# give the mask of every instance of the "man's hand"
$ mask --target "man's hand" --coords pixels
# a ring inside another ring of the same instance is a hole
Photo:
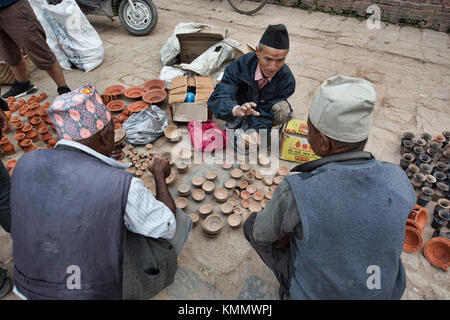
[[[3,134],[6,130],[8,122],[7,118],[3,110],[0,109],[0,124],[1,132],[1,136],[3,136]]]
[[[168,159],[166,158],[161,158],[157,156],[156,155],[153,159],[153,165],[149,168],[154,177],[161,177],[165,179],[169,176],[171,171],[171,167]]]
[[[247,102],[243,104],[243,105],[234,107],[232,112],[233,116],[237,117],[242,118],[245,116],[254,115],[254,116],[258,116],[261,114],[253,109],[253,108],[257,106],[257,104],[253,102]]]

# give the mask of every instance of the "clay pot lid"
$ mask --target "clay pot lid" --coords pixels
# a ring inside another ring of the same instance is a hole
[[[157,104],[163,102],[167,97],[167,91],[165,90],[154,89],[156,90],[151,90],[144,93],[142,96],[143,101],[147,102],[151,104]]]
[[[419,226],[421,231],[422,230],[423,230],[427,224],[428,220],[428,213],[426,209],[425,208],[421,208],[416,214],[414,218],[414,220]]]
[[[189,185],[185,184],[180,184],[177,189],[180,194],[182,195],[186,195],[190,193],[190,189],[191,189]]]
[[[250,165],[246,164],[241,164],[240,167],[240,169],[244,172],[250,171],[251,168]]]
[[[231,176],[236,179],[238,179],[242,177],[243,175],[243,171],[240,169],[235,169],[231,171]]]
[[[423,245],[423,239],[419,231],[413,227],[407,226],[405,228],[405,239],[403,249],[403,251],[411,253],[411,252],[415,252],[421,249]]]
[[[210,181],[206,181],[202,184],[202,188],[206,193],[210,193],[213,192],[213,191],[215,187],[214,183]]]
[[[283,166],[279,167],[277,171],[278,175],[283,176],[285,176],[289,174],[289,169],[287,167]]]
[[[151,79],[147,81],[142,85],[142,86],[145,91],[150,91],[155,89],[162,90],[166,89],[166,82],[162,80],[158,79]]]
[[[268,186],[272,186],[273,182],[273,178],[269,176],[266,176],[265,178],[264,176],[263,183]]]
[[[222,168],[226,170],[231,169],[233,165],[230,163],[223,163],[222,166]]]
[[[171,171],[170,175],[165,179],[167,180],[165,180],[167,185],[169,185],[173,183],[176,179],[176,177],[175,172]]]
[[[239,227],[242,222],[242,218],[240,214],[235,214],[235,213],[231,215],[230,215],[227,220],[228,224],[233,228]]]
[[[179,150],[178,155],[179,158],[187,160],[187,159],[191,159],[192,155],[192,151],[188,149],[183,148]]]
[[[247,209],[248,207],[249,209],[250,201],[249,199],[248,199],[242,199],[241,204],[242,207]]]
[[[116,145],[121,143],[125,140],[126,136],[126,131],[122,129],[118,129],[116,130],[115,131],[114,142]]]
[[[271,162],[270,156],[269,158],[267,155],[262,154],[258,156],[258,161],[260,165],[265,166],[269,166]]]
[[[421,233],[422,233],[422,228],[413,220],[408,218],[406,222],[406,225],[412,227],[416,229]]]
[[[178,138],[180,134],[179,133],[177,126],[173,125],[168,125],[164,130],[164,134],[166,137],[167,138],[172,140]]]
[[[132,99],[136,99],[142,97],[145,91],[143,88],[139,87],[132,87],[126,90],[125,89],[124,95],[128,98]]]
[[[201,189],[197,189],[192,192],[192,196],[195,201],[199,202],[204,200],[206,195],[204,191]]]
[[[106,106],[109,111],[114,112],[118,112],[122,111],[125,107],[125,103],[123,101],[117,100],[113,100],[106,105]]]
[[[249,184],[248,181],[243,181],[239,184],[239,188],[242,190],[246,189],[247,188]]]
[[[9,160],[6,164],[6,168],[11,169],[15,167],[17,163],[17,160]]]
[[[106,95],[111,96],[118,96],[122,94],[125,90],[125,87],[121,85],[112,85],[114,86],[107,87],[104,92]]]
[[[188,200],[186,198],[182,197],[175,199],[175,201],[176,207],[180,209],[184,209],[186,208],[188,204]]]
[[[187,215],[192,219],[192,220],[194,224],[198,222],[199,220],[200,219],[198,214],[196,213],[191,213]]]
[[[240,191],[236,189],[232,189],[231,192],[232,196],[234,199],[238,199],[240,195]]]
[[[256,192],[256,186],[254,185],[248,185],[246,189],[250,194],[252,194]]]
[[[213,181],[217,178],[217,173],[212,171],[210,173],[209,171],[206,175],[206,179]]]
[[[205,181],[202,177],[198,176],[194,176],[191,181],[194,186],[197,187],[201,187]]]
[[[248,208],[252,213],[256,212],[260,212],[262,209],[262,207],[260,203],[252,202],[251,202]]]
[[[266,208],[265,207],[270,200],[266,199],[265,199],[261,201],[261,204],[262,208]]]
[[[228,196],[228,190],[224,188],[217,188],[214,192],[214,197],[215,197],[217,201],[221,202],[225,202],[227,200]]]
[[[273,180],[274,184],[279,185],[284,178],[284,176],[276,176]]]
[[[253,195],[253,199],[257,201],[261,201],[264,197],[264,195],[260,192],[255,192]]]
[[[232,189],[236,186],[237,182],[235,179],[227,179],[229,180],[225,181],[224,186],[228,189]]]
[[[128,110],[132,113],[137,113],[142,111],[148,107],[149,105],[149,104],[143,101],[138,101],[133,103],[128,106]]]
[[[222,218],[218,215],[209,215],[209,216],[205,218],[202,222],[202,227],[205,229],[203,230],[209,232],[207,233],[212,233],[214,234],[220,232],[224,226],[224,222]]]
[[[250,193],[249,191],[245,190],[243,190],[240,195],[242,199],[249,199],[251,194]]]
[[[258,180],[262,180],[263,178],[263,176],[261,172],[257,171],[254,176],[256,176],[254,177]]]
[[[228,215],[233,212],[233,208],[234,208],[233,204],[230,203],[230,202],[227,202],[223,203],[220,207],[221,212],[226,215]]]
[[[199,213],[204,215],[206,214],[210,214],[212,212],[213,208],[214,207],[210,204],[206,204],[202,206],[199,209]]]
[[[446,272],[450,261],[450,240],[444,237],[435,237],[428,241],[425,245],[424,250],[424,254],[427,260],[433,265],[439,268],[443,268]]]

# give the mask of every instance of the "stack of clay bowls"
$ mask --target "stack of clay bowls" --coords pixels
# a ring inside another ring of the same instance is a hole
[[[224,226],[224,222],[222,218],[218,215],[212,214],[214,215],[210,215],[204,219],[203,219],[201,224],[202,230],[205,235],[209,237],[214,237],[218,235],[222,230]]]
[[[421,249],[423,245],[423,240],[422,233],[427,223],[428,217],[428,213],[426,209],[420,206],[416,205],[409,215],[406,223],[405,240],[403,250],[406,252],[415,252]]]

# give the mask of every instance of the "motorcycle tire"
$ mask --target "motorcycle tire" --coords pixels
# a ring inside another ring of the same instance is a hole
[[[265,6],[268,1],[269,0],[259,0],[255,1],[249,0],[248,1],[242,0],[228,0],[229,3],[233,9],[237,12],[241,14],[251,15],[259,11]]]
[[[157,23],[158,18],[157,9],[152,0],[132,0],[139,15],[137,17],[133,12],[133,10],[129,4],[128,0],[121,0],[119,7],[119,16],[122,26],[131,34],[137,36],[144,36],[148,34],[153,30]]]

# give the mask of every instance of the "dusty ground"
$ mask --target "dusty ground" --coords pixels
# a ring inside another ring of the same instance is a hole
[[[449,34],[383,23],[381,30],[368,30],[365,21],[315,12],[311,13],[297,9],[270,5],[253,17],[242,16],[232,11],[227,2],[203,0],[175,1],[156,0],[159,16],[158,26],[149,36],[140,38],[130,36],[122,28],[118,19],[111,23],[106,17],[88,17],[104,42],[105,58],[102,65],[90,73],[74,70],[65,72],[69,86],[75,88],[87,82],[94,83],[101,92],[110,85],[119,83],[128,86],[141,85],[144,81],[158,76],[162,66],[159,57],[160,49],[179,22],[201,22],[211,24],[222,30],[227,29],[229,36],[243,43],[256,44],[268,24],[285,23],[290,33],[291,49],[287,61],[297,80],[297,90],[290,100],[294,108],[296,118],[305,119],[312,99],[320,84],[329,77],[338,74],[363,77],[372,81],[375,86],[378,100],[374,114],[373,127],[367,147],[378,159],[395,163],[399,162],[399,142],[403,131],[438,133],[450,129],[450,65]],[[211,239],[202,236],[200,227],[196,225],[179,258],[180,267],[174,284],[154,298],[161,299],[276,299],[278,286],[274,277],[246,242],[242,234],[242,229],[232,230],[227,226],[217,238]],[[402,257],[407,271],[407,288],[402,299],[450,299],[450,275],[430,265],[421,251],[411,254],[403,253]],[[50,96],[49,101],[56,95],[56,87],[43,71],[36,70],[31,73],[31,80]],[[0,262],[11,271],[12,244],[9,236],[0,231]],[[195,169],[197,174],[203,174],[211,168],[204,167],[191,168],[190,173],[178,176],[177,181],[189,181]],[[155,144],[156,150],[167,150],[167,143],[161,137]],[[432,230],[429,224],[424,232],[424,242],[431,238]],[[217,169],[220,183],[227,173],[221,169]],[[3,156],[2,161],[19,158],[21,153],[11,157]],[[187,211],[192,212],[199,207],[195,204],[190,204]],[[427,210],[432,211],[435,203],[429,203]],[[5,299],[17,299],[11,292]],[[176,188],[171,191],[176,196]],[[290,168],[295,164],[287,163]]]

